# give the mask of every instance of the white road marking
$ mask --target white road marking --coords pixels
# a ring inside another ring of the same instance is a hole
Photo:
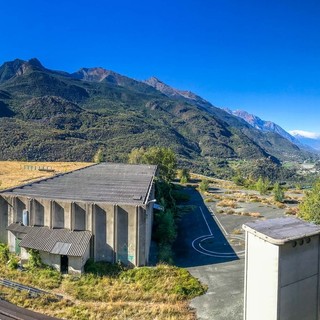
[[[212,210],[211,208],[210,211],[211,212],[214,219],[218,224],[222,230],[225,234],[226,236],[230,235],[228,233],[221,223]]]
[[[243,250],[236,252],[218,252],[209,250],[203,247],[201,243],[206,240],[215,238],[207,220],[201,207],[200,205],[199,207],[200,211],[209,231],[209,234],[198,237],[192,241],[192,246],[194,250],[202,254],[214,257],[221,258],[231,258],[235,257],[242,256],[244,255],[245,251]],[[243,241],[245,240],[241,237],[237,236],[229,236],[229,235],[221,223],[218,219],[214,214],[210,208],[210,210],[214,219],[222,230],[226,237],[233,238]]]
[[[201,206],[199,207],[203,217],[208,228],[209,229],[210,235],[214,235],[213,234],[206,219],[202,209]]]

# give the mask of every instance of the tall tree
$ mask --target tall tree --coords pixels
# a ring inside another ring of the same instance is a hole
[[[176,172],[177,163],[176,156],[173,150],[169,148],[163,147],[151,147],[147,149],[139,148],[141,149],[133,149],[129,155],[128,158],[129,163],[133,163],[148,164],[157,165],[159,172],[159,178],[167,182],[171,181],[175,178]]]

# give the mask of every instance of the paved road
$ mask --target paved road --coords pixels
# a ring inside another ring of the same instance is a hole
[[[192,188],[187,190],[192,199],[189,204],[194,205],[196,209],[192,212],[183,215],[179,224],[178,238],[175,244],[176,260],[177,265],[188,268],[192,275],[200,279],[203,283],[208,285],[208,291],[205,295],[195,298],[191,303],[191,307],[195,308],[199,320],[241,320],[243,315],[244,259],[243,261],[244,244],[243,237],[230,234],[225,229],[207,208],[198,192]]]
[[[22,308],[20,308],[12,304],[2,300],[0,300],[0,320],[13,320],[11,319],[18,320],[59,320],[56,318],[50,317],[42,314],[36,313],[26,309]]]

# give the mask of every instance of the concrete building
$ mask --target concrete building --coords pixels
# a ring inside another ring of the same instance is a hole
[[[320,256],[319,236],[320,232],[320,226],[305,222],[296,218],[280,218],[263,221],[258,221],[248,223],[242,226],[246,232],[245,290],[244,313],[244,320],[320,320],[320,298],[319,294],[320,284],[319,278]]]
[[[148,264],[153,216],[154,188],[154,179],[157,166],[102,163],[71,172],[0,192],[0,242],[7,243],[11,251],[21,255],[22,260],[28,259],[28,249],[34,249],[39,251],[43,262],[54,267],[59,270],[71,273],[80,273],[89,257],[97,261],[121,262],[128,265],[139,266]]]

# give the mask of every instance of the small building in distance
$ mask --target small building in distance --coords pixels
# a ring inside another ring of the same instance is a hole
[[[152,229],[154,193],[154,179],[156,172],[156,166],[148,165],[138,165],[103,163],[77,170],[0,192],[0,242],[8,244],[10,251],[21,255],[22,261],[28,260],[28,249],[38,250],[43,262],[65,272],[74,273],[81,273],[87,260],[92,257],[96,261],[121,262],[127,265],[140,266],[148,264]]]

